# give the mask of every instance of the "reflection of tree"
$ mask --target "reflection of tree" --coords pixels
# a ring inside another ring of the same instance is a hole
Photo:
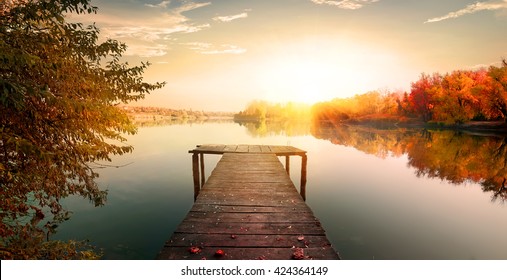
[[[503,201],[507,200],[507,188],[506,184],[507,162],[507,139],[505,137],[499,141],[493,144],[489,152],[490,152],[489,157],[492,159],[489,163],[488,169],[494,176],[487,178],[482,182],[483,190],[493,192],[493,200],[499,198],[503,200]]]
[[[336,125],[328,123],[323,123],[316,125],[312,125],[311,130],[313,136],[317,138],[330,140],[333,144],[350,146],[366,153],[375,155],[382,158],[385,158],[390,155],[399,156],[405,153],[406,149],[407,141],[404,140],[411,137],[417,137],[417,133],[413,130],[404,129],[396,130],[375,129],[370,127],[360,126]]]
[[[384,158],[389,155],[400,156],[407,153],[409,166],[416,168],[416,175],[442,179],[457,184],[468,182],[473,182],[481,184],[483,191],[492,193],[492,199],[495,200],[499,198],[503,201],[507,200],[507,139],[503,137],[489,137],[470,135],[455,131],[438,131],[403,129],[391,130],[382,130],[358,126],[336,126],[329,124],[313,124],[312,133],[316,138],[327,139],[335,144],[351,146],[363,152]]]
[[[157,118],[134,119],[133,122],[137,127],[154,127],[159,126],[182,125],[202,124],[209,123],[231,123],[233,122],[231,118],[227,119],[226,118],[220,119],[203,119],[205,118],[197,119],[190,119],[168,118],[161,118],[159,117]]]
[[[238,122],[241,126],[245,126],[249,134],[254,137],[279,136],[279,135],[288,136],[297,136],[308,135],[310,131],[310,121],[295,120],[291,119],[284,120],[272,121],[266,120],[251,122]]]

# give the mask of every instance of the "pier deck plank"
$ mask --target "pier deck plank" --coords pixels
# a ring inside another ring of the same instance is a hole
[[[296,251],[303,250],[305,259],[339,259],[338,255],[329,242],[321,225],[296,189],[274,150],[293,153],[301,153],[299,149],[272,148],[272,146],[258,146],[254,148],[246,145],[231,146],[219,145],[205,148],[208,153],[223,153],[222,157],[199,193],[192,208],[159,253],[156,259],[293,259]],[[226,254],[219,257],[214,254],[218,249],[223,250]],[[189,252],[191,247],[199,248],[198,253]]]

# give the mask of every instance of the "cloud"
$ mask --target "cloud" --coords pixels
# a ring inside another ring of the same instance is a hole
[[[174,9],[174,11],[178,13],[178,14],[200,8],[210,5],[211,5],[211,2],[200,3],[196,3],[187,1],[185,1],[182,3],[184,4],[179,7]]]
[[[353,10],[361,8],[365,5],[380,1],[381,0],[340,0],[342,1],[334,0],[311,0],[313,3],[321,5],[325,4],[326,5],[335,6],[340,8],[345,9]]]
[[[222,44],[217,47],[212,44],[208,43],[200,42],[193,42],[189,43],[185,43],[184,45],[188,46],[189,48],[190,49],[195,51],[201,54],[211,55],[222,54],[242,54],[246,52],[246,49],[233,45],[227,44]]]
[[[140,26],[127,26],[121,27],[117,26],[111,27],[107,27],[102,29],[102,33],[108,38],[123,39],[127,39],[131,38],[140,39],[147,42],[153,42],[159,40],[167,40],[171,39],[171,35],[178,33],[193,33],[210,27],[209,24],[198,25],[180,24],[176,24],[169,27],[162,27]]]
[[[482,11],[490,10],[494,10],[507,9],[507,0],[500,0],[502,1],[494,0],[496,1],[477,2],[469,5],[462,9],[455,12],[451,12],[443,16],[429,19],[424,23],[431,23],[460,17],[464,15],[471,14]]]
[[[162,1],[161,3],[157,4],[153,5],[155,4],[145,4],[145,6],[153,8],[167,8],[171,2],[172,1],[166,0],[168,1]]]
[[[157,57],[166,55],[169,49],[170,48],[166,45],[162,44],[152,45],[148,45],[134,44],[128,46],[127,50],[124,55],[135,55],[141,57]]]
[[[110,38],[119,40],[127,44],[129,47],[125,55],[131,56],[152,57],[165,55],[170,48],[168,46],[174,43],[175,36],[179,34],[194,33],[210,27],[209,23],[199,24],[183,14],[183,13],[210,5],[210,2],[202,3],[196,3],[189,1],[163,1],[156,5],[146,4],[140,4],[132,9],[127,17],[113,5],[104,5],[96,15],[71,15],[72,21],[87,23],[95,22],[100,31],[101,39]],[[167,8],[165,9],[151,9],[153,8]]]
[[[246,18],[248,17],[248,13],[246,12],[245,12],[238,14],[234,15],[224,16],[218,16],[213,18],[213,20],[223,22],[230,22],[237,19]]]
[[[492,66],[499,67],[501,67],[502,63],[503,62],[497,61],[496,62],[492,62],[487,64],[479,64],[471,66],[466,67],[466,68],[474,70],[485,69],[486,69]]]

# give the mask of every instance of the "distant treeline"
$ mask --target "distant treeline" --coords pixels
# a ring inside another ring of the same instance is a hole
[[[234,120],[239,121],[261,121],[268,120],[275,121],[296,120],[309,120],[311,116],[311,106],[304,104],[291,102],[284,104],[277,103],[275,104],[264,101],[257,100],[249,103],[244,111],[240,111],[240,112],[234,115]]]
[[[198,111],[190,110],[174,109],[155,107],[143,107],[125,106],[123,108],[134,122],[137,124],[151,122],[164,123],[170,121],[204,120],[211,119],[230,119],[233,117],[233,113],[225,112],[212,112]]]
[[[312,117],[318,121],[347,121],[378,120],[399,121],[418,120],[449,125],[462,124],[471,121],[507,121],[507,61],[503,60],[500,67],[492,66],[487,69],[473,70],[459,70],[444,74],[436,73],[430,75],[422,74],[419,80],[412,83],[410,92],[380,92],[376,91],[343,99],[335,99],[328,102],[323,102],[315,104],[312,109]]]

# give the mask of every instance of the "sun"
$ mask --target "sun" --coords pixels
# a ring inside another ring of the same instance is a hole
[[[257,71],[259,75],[259,83],[262,90],[263,97],[268,100],[278,102],[296,102],[312,104],[321,101],[327,101],[337,97],[343,97],[349,95],[356,94],[365,83],[363,74],[364,70],[360,69],[357,48],[346,48],[336,49],[334,44],[309,42],[297,44],[286,45],[283,51],[277,52],[266,58]]]
[[[323,97],[327,86],[329,77],[331,73],[324,65],[310,61],[303,61],[298,60],[294,61],[289,61],[279,65],[275,65],[272,69],[268,70],[269,74],[268,79],[269,95],[276,95],[271,97],[278,96],[291,101],[309,103],[314,102]]]
[[[306,42],[284,45],[282,51],[275,52],[264,59],[255,70],[258,77],[258,83],[262,95],[258,98],[281,103],[292,102],[298,102],[312,104],[322,101],[327,101],[337,98],[342,98],[364,93],[387,86],[387,82],[394,79],[397,65],[395,57],[387,52],[367,45],[355,44],[349,42],[319,41],[306,41]]]
[[[261,84],[263,92],[267,99],[279,102],[298,102],[311,104],[322,100],[329,96],[329,92],[333,85],[332,83],[333,71],[328,65],[312,58],[299,57],[290,59],[284,58],[271,61],[267,67],[263,71],[261,79]]]

